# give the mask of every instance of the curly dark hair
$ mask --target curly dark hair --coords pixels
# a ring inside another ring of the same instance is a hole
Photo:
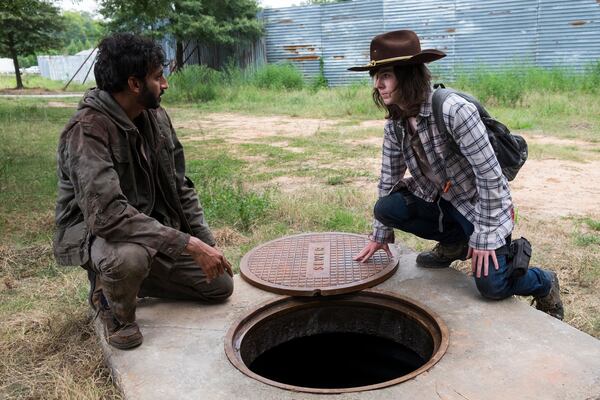
[[[129,33],[117,33],[103,39],[99,44],[94,69],[96,83],[98,88],[112,93],[121,91],[127,87],[128,77],[133,76],[144,80],[148,73],[152,72],[165,63],[165,55],[161,46],[149,38]]]
[[[416,65],[396,66],[392,67],[398,82],[397,89],[400,93],[402,104],[396,105],[386,106],[377,89],[373,89],[372,96],[375,103],[379,108],[387,110],[386,119],[390,118],[395,120],[417,115],[421,105],[426,99],[430,90],[431,80],[431,73],[425,64],[414,64]],[[378,70],[373,70],[369,72],[372,78]]]

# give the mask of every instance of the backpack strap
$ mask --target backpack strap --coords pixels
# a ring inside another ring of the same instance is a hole
[[[449,148],[455,153],[460,154],[460,149],[453,136],[449,132],[443,117],[443,104],[449,95],[457,92],[451,89],[446,89],[443,84],[434,84],[434,91],[432,97],[432,110],[436,126],[439,133],[448,137],[449,139]]]
[[[460,149],[453,136],[449,131],[447,126],[445,125],[443,115],[443,104],[449,95],[454,94],[475,105],[481,119],[491,118],[490,115],[484,107],[473,96],[456,90],[451,88],[447,88],[441,83],[436,83],[434,86],[434,91],[432,97],[432,110],[437,128],[440,133],[449,136],[451,141],[450,146],[452,150],[460,154]]]

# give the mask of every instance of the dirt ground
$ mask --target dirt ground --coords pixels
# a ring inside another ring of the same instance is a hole
[[[528,160],[515,180],[510,184],[515,204],[522,213],[541,218],[600,214],[600,156],[592,161],[580,162],[548,158]],[[361,121],[358,125],[346,126],[347,121],[338,121],[277,116],[249,116],[225,113],[204,114],[200,119],[184,121],[175,124],[176,129],[187,129],[199,132],[187,138],[189,140],[201,140],[213,137],[219,137],[233,143],[249,143],[271,137],[310,137],[322,130],[332,129],[352,131],[358,129],[383,129],[384,120]],[[520,132],[530,144],[568,146],[580,148],[598,153],[600,149],[600,144],[576,140],[561,139],[534,133]],[[284,180],[286,191],[305,188],[315,184],[310,179],[285,177],[278,180]],[[344,161],[343,164],[355,164],[376,174],[379,170],[379,159],[360,160]],[[381,147],[381,136],[374,135],[360,140],[349,140],[347,143]],[[303,149],[286,147],[286,150],[298,152]],[[277,146],[286,146],[285,142],[272,143]],[[364,185],[364,181],[360,180],[359,184]]]

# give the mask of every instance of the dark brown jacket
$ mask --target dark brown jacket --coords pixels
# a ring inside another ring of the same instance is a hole
[[[183,150],[165,110],[161,108],[145,111],[139,117],[144,131],[140,132],[109,93],[98,89],[88,91],[79,105],[78,110],[66,126],[60,137],[58,151],[58,196],[56,210],[56,231],[54,239],[54,252],[59,265],[84,265],[89,259],[90,237],[99,236],[108,241],[137,243],[146,247],[153,257],[157,252],[171,259],[176,259],[186,246],[190,234],[214,246],[214,238],[207,225],[192,182],[185,175],[185,162]],[[151,216],[159,195],[166,215],[161,223]],[[147,138],[147,146],[143,145],[142,137]]]

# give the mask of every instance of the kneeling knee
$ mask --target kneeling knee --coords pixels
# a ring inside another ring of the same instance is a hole
[[[212,302],[220,302],[224,301],[232,295],[234,287],[233,278],[226,273],[224,273],[212,281],[210,285],[211,286],[209,290],[204,290],[203,295],[206,299]]]
[[[401,224],[407,216],[405,214],[405,205],[392,195],[379,198],[374,206],[373,213],[375,218],[379,221],[384,223],[388,223]]]
[[[110,271],[106,271],[107,275],[116,274],[125,277],[143,279],[148,275],[150,268],[150,263],[151,259],[147,250],[142,246],[136,244],[129,243],[119,246],[116,252],[116,256]]]
[[[494,300],[500,300],[508,297],[511,295],[508,290],[508,285],[503,282],[493,280],[488,277],[484,277],[480,278],[475,278],[476,285],[481,295],[486,298]]]

